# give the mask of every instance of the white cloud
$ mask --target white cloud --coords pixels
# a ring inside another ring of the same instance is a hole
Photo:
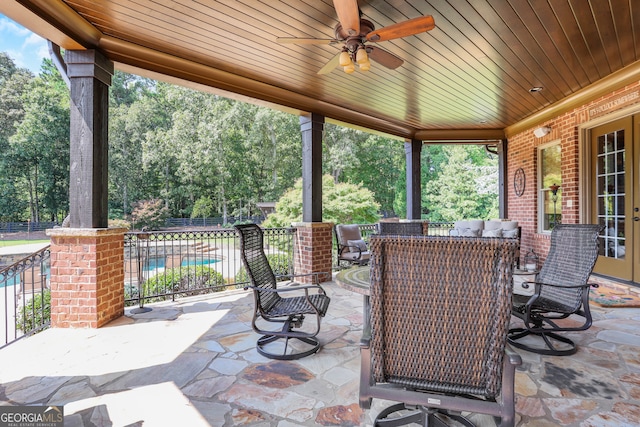
[[[12,34],[21,37],[26,37],[31,33],[27,29],[20,26],[14,22],[5,17],[0,17],[0,33],[4,33],[4,32]]]
[[[28,35],[23,44],[23,46],[36,45],[42,44],[46,44],[45,40],[41,37],[34,33],[32,33]]]
[[[43,59],[49,57],[47,41],[41,37],[35,34],[4,16],[0,15],[0,52],[6,52],[13,60],[18,67],[29,69],[36,74],[38,73]]]

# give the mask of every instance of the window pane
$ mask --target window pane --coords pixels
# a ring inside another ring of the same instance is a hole
[[[624,130],[618,130],[598,137],[597,148],[597,168],[596,172],[597,210],[598,223],[605,226],[605,229],[600,237],[601,243],[599,250],[601,256],[619,259],[625,259],[625,250],[626,234],[624,217],[625,199],[625,137]]]
[[[540,231],[550,231],[556,223],[561,223],[562,200],[561,165],[561,152],[560,143],[539,149],[539,168],[540,174],[538,182],[539,188],[539,225]],[[603,176],[598,181],[599,186],[607,185],[607,177]],[[550,188],[553,184],[561,187],[554,195]],[[607,161],[611,161],[603,157],[599,158],[599,162],[604,166]],[[605,145],[607,141],[602,141],[601,146]]]

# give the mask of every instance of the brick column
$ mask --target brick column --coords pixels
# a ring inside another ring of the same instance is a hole
[[[104,229],[68,228],[56,228],[46,231],[51,239],[51,326],[61,328],[98,328],[124,314],[124,234],[127,230],[123,228]]]
[[[328,272],[324,277],[320,275],[320,282],[331,281],[332,261],[332,235],[333,223],[312,222],[292,224],[296,229],[294,248],[294,270],[296,274],[306,274],[316,272]]]

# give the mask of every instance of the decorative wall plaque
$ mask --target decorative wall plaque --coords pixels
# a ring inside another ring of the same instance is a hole
[[[524,192],[526,183],[526,179],[524,171],[522,168],[519,168],[515,171],[514,176],[514,189],[515,193],[519,198]]]

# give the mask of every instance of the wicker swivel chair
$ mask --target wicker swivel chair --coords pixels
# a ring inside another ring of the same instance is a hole
[[[360,407],[370,408],[372,397],[402,402],[382,411],[376,419],[375,426],[396,426],[413,422],[431,426],[446,426],[447,417],[472,427],[471,422],[462,412],[486,414],[500,418],[502,427],[513,426],[515,415],[514,382],[516,366],[521,364],[520,356],[506,349],[507,334],[511,313],[512,277],[516,243],[511,239],[428,236],[372,236],[370,240],[371,253],[371,322],[365,325],[361,345]]]
[[[589,278],[598,256],[598,236],[603,227],[598,225],[580,224],[557,224],[552,231],[550,249],[544,264],[533,282],[524,282],[535,287],[535,293],[531,296],[514,295],[513,304],[513,314],[524,321],[524,327],[509,329],[509,342],[516,347],[540,354],[561,356],[574,354],[577,350],[575,343],[565,336],[561,336],[555,332],[587,330],[591,325],[592,319],[589,307]],[[577,326],[574,322],[563,324],[556,322],[574,315],[582,317],[582,321]]]
[[[302,284],[291,281],[277,285],[277,280],[264,252],[262,230],[256,224],[247,224],[234,226],[240,237],[240,247],[241,257],[251,282],[245,289],[252,288],[255,304],[252,326],[255,332],[263,335],[257,342],[257,351],[265,357],[282,360],[298,359],[315,353],[319,350],[320,344],[316,336],[320,330],[321,318],[325,316],[331,300],[319,284],[319,272],[308,275],[291,275],[286,277],[290,279],[305,276],[312,276],[316,281],[312,284]],[[306,315],[316,315],[316,326],[311,330],[301,330]],[[281,323],[282,327],[278,330],[263,329],[258,323],[259,318],[267,322]],[[295,341],[290,345],[291,338]]]

